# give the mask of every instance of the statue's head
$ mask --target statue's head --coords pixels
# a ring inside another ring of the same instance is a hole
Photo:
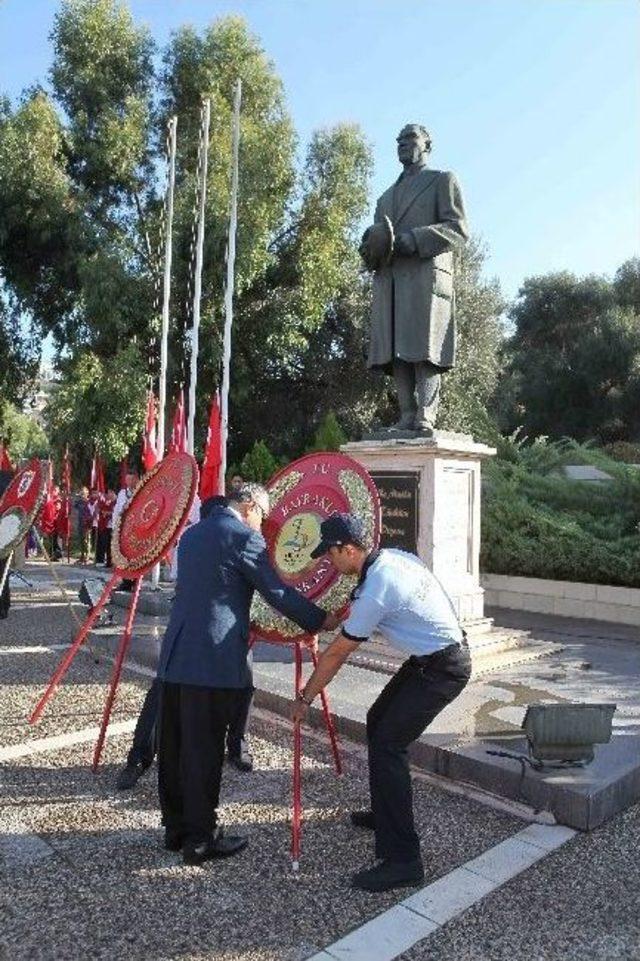
[[[406,167],[424,160],[431,151],[432,142],[429,132],[422,124],[407,124],[402,129],[397,138],[397,148],[399,161]]]

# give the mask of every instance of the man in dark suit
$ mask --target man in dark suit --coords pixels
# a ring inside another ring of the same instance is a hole
[[[176,595],[161,651],[158,674],[162,686],[159,749],[159,790],[166,846],[169,850],[182,850],[185,864],[200,864],[208,859],[236,854],[246,846],[247,838],[224,836],[216,825],[226,730],[252,680],[248,649],[251,601],[255,588],[276,609],[290,618],[309,634],[337,627],[338,620],[283,583],[272,568],[260,527],[269,510],[268,493],[258,484],[246,484],[234,496],[229,505],[215,508],[207,518],[186,531],[180,542]]]
[[[157,752],[157,735],[159,708],[160,682],[156,676],[148,690],[135,728],[132,745],[127,757],[126,763],[119,773],[117,781],[117,789],[121,791],[132,789],[152,764]],[[247,732],[254,690],[253,686],[249,686],[239,700],[237,712],[229,725],[227,736],[227,751],[229,763],[242,772],[250,772],[253,768],[253,761],[247,745]],[[200,520],[206,519],[215,507],[226,506],[227,498],[221,495],[216,495],[209,498],[202,503],[200,511]]]

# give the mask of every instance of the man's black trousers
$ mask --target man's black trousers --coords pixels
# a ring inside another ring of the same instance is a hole
[[[160,683],[156,678],[147,692],[134,732],[133,743],[126,762],[131,765],[141,764],[146,768],[151,765],[157,752],[157,734],[159,711]],[[253,686],[239,690],[236,711],[229,724],[227,739],[227,751],[230,756],[239,757],[245,747],[245,742],[249,721],[254,690]]]
[[[228,725],[236,712],[242,689],[223,689],[163,682],[161,686],[158,766],[159,770],[159,793],[163,824],[169,833],[198,844],[209,839],[215,827],[225,749],[225,741]]]
[[[396,862],[405,862],[420,858],[420,847],[414,824],[412,791],[407,750],[408,746],[419,737],[431,722],[466,687],[471,671],[471,662],[466,641],[463,646],[453,645],[433,655],[409,658],[385,687],[368,712],[367,727],[371,805],[375,821],[376,857]]]

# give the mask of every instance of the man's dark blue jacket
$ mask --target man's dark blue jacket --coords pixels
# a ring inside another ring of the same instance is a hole
[[[161,650],[157,677],[167,682],[225,688],[245,688],[252,684],[251,670],[248,664],[249,613],[254,589],[258,590],[270,605],[297,623],[308,633],[318,633],[326,613],[279,579],[271,565],[263,537],[249,528],[227,507],[215,507],[208,517],[187,529],[179,543],[177,588]]]

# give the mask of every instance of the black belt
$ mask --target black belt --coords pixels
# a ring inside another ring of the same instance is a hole
[[[448,656],[454,653],[468,648],[468,642],[466,633],[464,631],[461,642],[456,642],[429,654],[421,655],[412,655],[409,659],[410,663],[417,666],[425,666],[434,658],[442,656]]]

